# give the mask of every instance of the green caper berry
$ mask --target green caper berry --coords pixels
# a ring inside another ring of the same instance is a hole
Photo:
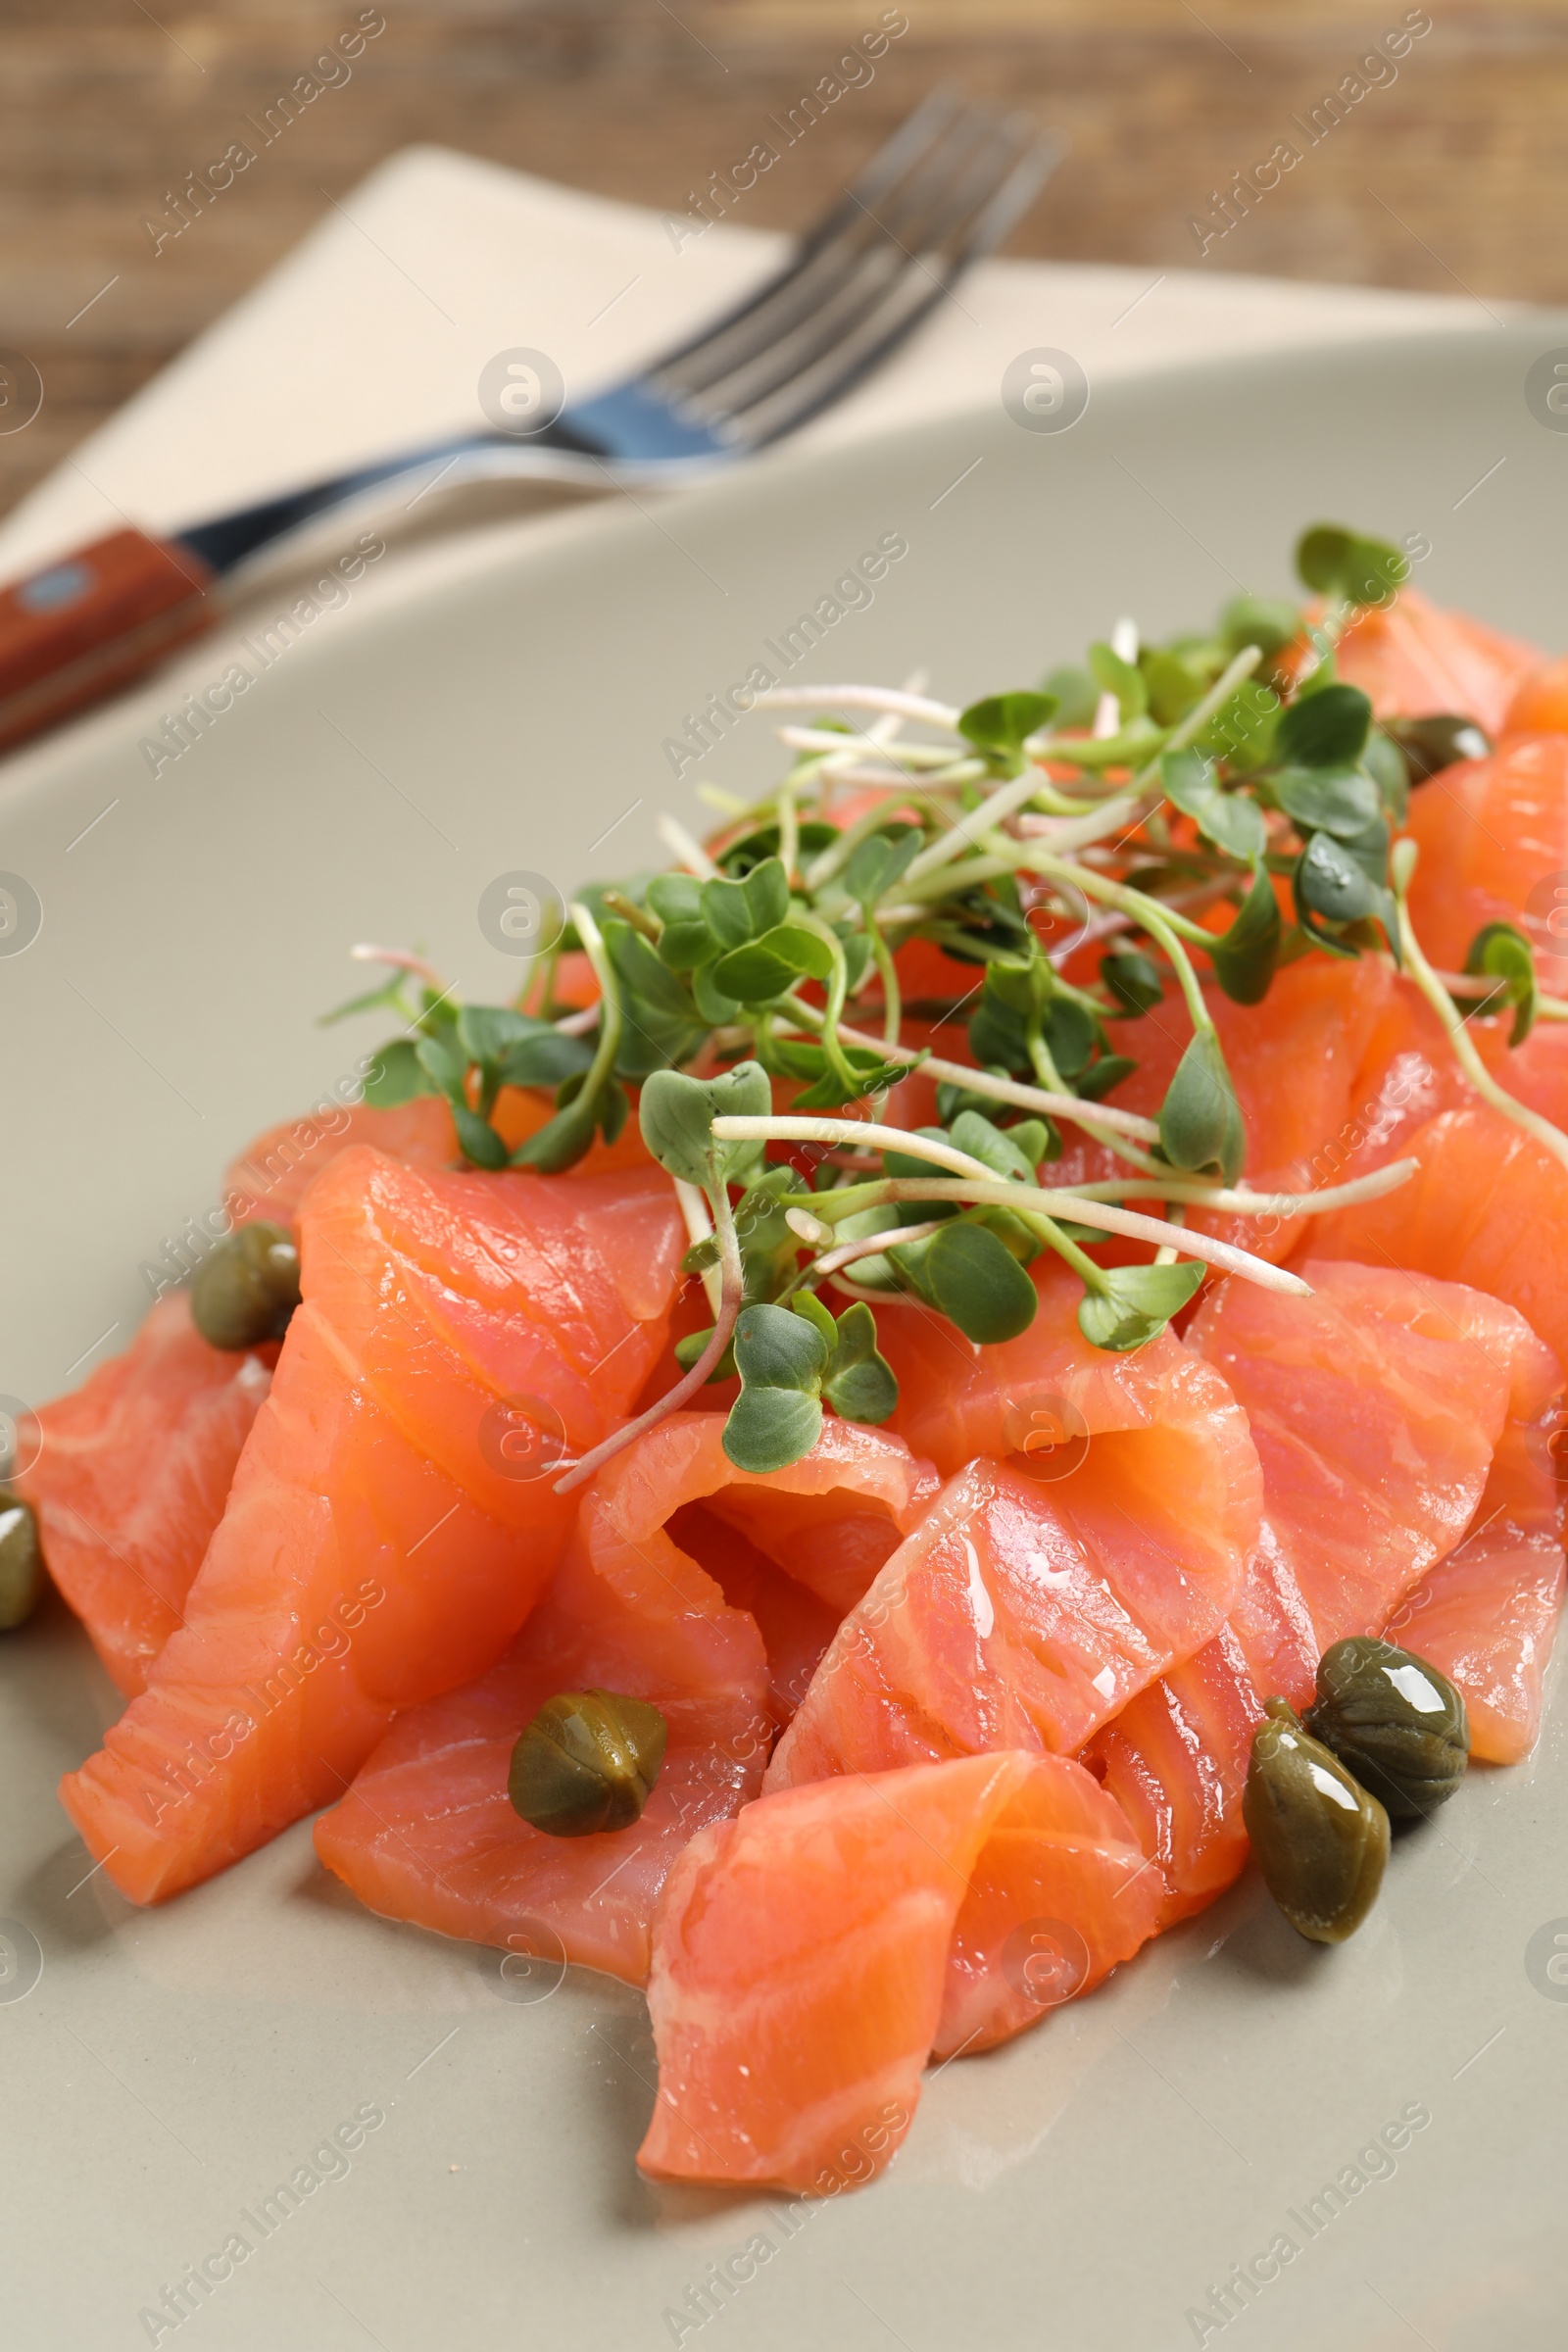
[[[238,1351],[283,1337],[290,1317],[301,1300],[298,1252],[291,1233],[284,1226],[259,1221],[245,1224],[217,1244],[198,1269],[191,1283],[191,1312],[196,1328],[213,1347]]]
[[[1420,784],[1452,763],[1487,758],[1494,747],[1474,719],[1454,714],[1442,714],[1423,718],[1380,721],[1384,733],[1391,737],[1404,754],[1413,783]]]
[[[1303,1719],[1310,1734],[1324,1743],[1396,1819],[1426,1816],[1452,1795],[1466,1772],[1470,1742],[1464,1698],[1446,1675],[1426,1661],[1376,1637],[1354,1637],[1333,1644],[1318,1665],[1316,1702]]]
[[[35,1516],[30,1506],[5,1490],[0,1490],[0,1631],[14,1630],[29,1619],[43,1592],[44,1564]]]
[[[1290,1924],[1307,1939],[1326,1943],[1344,1941],[1360,1925],[1377,1897],[1389,1849],[1389,1820],[1383,1806],[1363,1789],[1326,1747],[1308,1735],[1283,1697],[1265,1701],[1265,1718],[1255,1731],[1243,1802],[1243,1818],[1268,1888]]]
[[[563,1692],[546,1701],[523,1731],[513,1751],[508,1791],[514,1809],[532,1826],[554,1837],[577,1837],[624,1829],[639,1818],[655,1787],[664,1754],[668,1726],[653,1703],[594,1688],[584,1692]]]

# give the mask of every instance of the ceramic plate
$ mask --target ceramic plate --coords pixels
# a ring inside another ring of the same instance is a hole
[[[372,1918],[315,1864],[308,1824],[163,1911],[135,1912],[90,1867],[52,1793],[118,1709],[85,1641],[58,1606],[4,1645],[0,1992],[6,2343],[33,2352],[172,2341],[145,2313],[237,2233],[250,2247],[177,2330],[209,2352],[499,2352],[513,2346],[905,2347],[906,2352],[1139,2352],[1223,2340],[1266,2352],[1558,2347],[1568,2287],[1561,2124],[1568,2095],[1568,1707],[1554,1699],[1529,1765],[1475,1773],[1439,1822],[1404,1841],[1371,1924],[1341,1951],[1301,1944],[1251,1881],[1014,2045],[932,2078],[905,2153],[879,2184],[791,2218],[779,2200],[650,2188],[632,2162],[651,2103],[654,2058],[641,1999],[590,1973],[502,1974],[499,1956]],[[760,714],[702,749],[693,722],[757,662],[803,679],[900,678],[920,664],[952,699],[1029,681],[1130,611],[1152,635],[1204,617],[1240,585],[1283,593],[1294,534],[1318,517],[1346,518],[1420,549],[1418,584],[1554,648],[1568,642],[1568,438],[1541,393],[1568,325],[1553,321],[1169,374],[1097,394],[1071,430],[1021,429],[1002,408],[808,463],[780,459],[679,505],[600,513],[361,580],[349,608],[304,629],[186,752],[160,763],[143,742],[234,654],[209,642],[173,676],[6,770],[0,865],[32,893],[1,948],[4,1393],[38,1401],[126,1342],[149,1298],[144,1267],[215,1201],[223,1158],[262,1125],[306,1106],[379,1040],[378,1024],[314,1025],[354,984],[352,941],[419,942],[466,992],[492,1001],[516,970],[480,924],[486,888],[519,870],[564,884],[656,860],[660,808],[699,821],[696,780],[760,787],[776,756]],[[257,2227],[270,2193],[305,2168],[319,2183]],[[813,610],[822,634],[796,659],[789,632]],[[345,2123],[352,2156],[316,2155]]]

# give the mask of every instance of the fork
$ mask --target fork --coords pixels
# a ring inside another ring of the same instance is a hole
[[[1003,239],[1059,159],[1060,144],[1029,122],[936,91],[900,127],[778,271],[731,310],[623,382],[577,402],[554,404],[521,354],[501,409],[521,411],[515,426],[450,437],[157,538],[128,527],[72,553],[0,593],[0,749],[17,743],[118,689],[222,616],[219,580],[314,518],[377,489],[525,474],[606,489],[679,484],[720,471],[793,432],[846,395],[909,336],[974,261]]]

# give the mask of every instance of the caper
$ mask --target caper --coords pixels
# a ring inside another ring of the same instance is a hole
[[[5,1490],[0,1490],[0,1631],[10,1631],[22,1625],[33,1612],[43,1590],[44,1564],[35,1516],[30,1506]]]
[[[212,1346],[236,1351],[282,1338],[293,1311],[301,1302],[298,1250],[287,1227],[257,1220],[244,1225],[218,1243],[198,1268],[191,1283],[191,1312],[196,1328]]]
[[[1360,1925],[1378,1895],[1389,1848],[1389,1820],[1383,1806],[1357,1784],[1329,1750],[1304,1731],[1292,1708],[1282,1697],[1265,1701],[1265,1719],[1255,1731],[1243,1802],[1244,1820],[1265,1881],[1284,1916],[1305,1938],[1320,1942],[1342,1942]]]
[[[512,1755],[508,1791],[514,1810],[534,1827],[554,1837],[575,1837],[621,1830],[639,1818],[656,1784],[664,1755],[667,1728],[663,1715],[653,1703],[599,1689],[560,1693],[545,1702],[518,1738]]]
[[[1452,763],[1488,758],[1493,747],[1485,733],[1473,719],[1452,713],[1413,719],[1393,719],[1380,722],[1383,732],[1394,740],[1405,756],[1412,783],[1419,784]]]
[[[1318,1665],[1316,1701],[1303,1719],[1310,1734],[1324,1743],[1396,1819],[1423,1817],[1451,1796],[1466,1771],[1470,1740],[1464,1699],[1447,1677],[1431,1664],[1376,1637],[1354,1637],[1333,1644]]]

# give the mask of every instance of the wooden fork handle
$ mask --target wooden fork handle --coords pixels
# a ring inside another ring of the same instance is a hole
[[[7,748],[88,706],[156,664],[172,647],[210,627],[220,613],[210,567],[183,546],[125,528],[80,549],[0,592],[0,749]]]

